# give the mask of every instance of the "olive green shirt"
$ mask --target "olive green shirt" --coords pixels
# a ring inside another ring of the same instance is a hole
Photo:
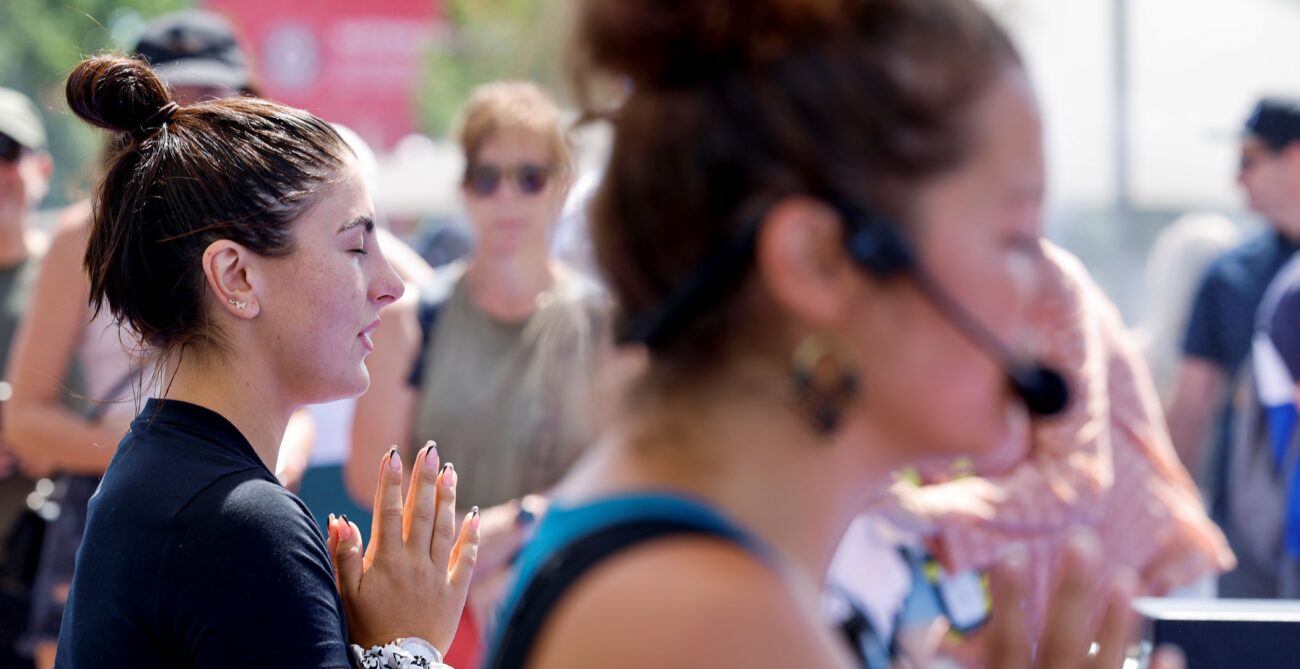
[[[559,271],[552,287],[539,296],[537,310],[523,322],[503,322],[485,313],[473,303],[461,266],[452,268],[446,280],[451,288],[432,329],[419,386],[410,442],[416,448],[433,438],[444,462],[454,462],[458,475],[458,506],[466,510],[472,505],[487,507],[543,490],[557,482],[595,437],[591,398],[593,377],[607,332],[606,303],[598,287],[569,270]]]

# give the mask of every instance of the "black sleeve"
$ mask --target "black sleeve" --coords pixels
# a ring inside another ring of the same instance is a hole
[[[300,669],[330,669],[350,666],[345,624],[324,539],[301,502],[277,484],[255,476],[231,475],[196,496],[182,514],[163,560],[163,591],[158,593],[160,613],[170,620],[188,656],[190,666],[208,668],[291,666]]]
[[[1230,369],[1234,363],[1229,343],[1225,341],[1223,334],[1226,319],[1232,315],[1225,313],[1223,301],[1227,296],[1227,287],[1219,271],[1213,264],[1202,281],[1195,296],[1189,316],[1182,347],[1184,356],[1205,359],[1213,362],[1225,369]]]

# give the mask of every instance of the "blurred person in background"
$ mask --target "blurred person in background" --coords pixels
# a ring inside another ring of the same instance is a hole
[[[1230,397],[1239,367],[1249,353],[1258,308],[1265,290],[1274,276],[1300,245],[1300,100],[1267,97],[1258,103],[1244,125],[1241,139],[1239,181],[1251,210],[1265,219],[1270,229],[1252,237],[1211,262],[1197,290],[1182,343],[1182,355],[1166,413],[1171,438],[1180,458],[1190,471],[1203,472],[1215,519],[1224,519],[1227,448],[1235,414]]]
[[[1065,373],[1074,400],[1062,415],[1030,422],[1029,431],[992,455],[974,459],[974,474],[918,487],[902,481],[893,487],[895,506],[887,514],[903,528],[922,536],[951,573],[993,567],[1009,545],[1019,545],[1029,553],[1032,577],[1027,617],[1033,630],[1039,630],[1046,620],[1055,560],[1078,527],[1093,528],[1100,539],[1103,575],[1129,571],[1137,575],[1138,591],[1145,596],[1213,596],[1217,576],[1236,564],[1223,535],[1206,514],[1196,486],[1172,449],[1160,412],[1159,400],[1137,345],[1113,305],[1075,257],[1045,241],[1044,252],[1050,271],[1045,272],[1028,310],[1029,327],[1047,364]]]
[[[1280,269],[1264,293],[1256,315],[1249,363],[1232,389],[1235,422],[1228,447],[1226,481],[1224,488],[1225,529],[1242,559],[1239,568],[1221,578],[1220,587],[1227,597],[1300,599],[1300,434],[1296,430],[1300,389],[1300,255],[1295,255]]]
[[[105,309],[96,316],[88,306],[90,285],[82,264],[91,230],[91,203],[82,201],[69,207],[59,218],[47,258],[35,282],[34,297],[13,352],[11,371],[13,394],[3,426],[5,439],[27,466],[59,473],[54,498],[59,514],[46,532],[27,642],[40,668],[52,667],[63,606],[84,527],[86,504],[138,408],[127,400],[149,374],[126,344],[133,336],[121,330]],[[231,26],[225,19],[209,12],[190,10],[159,17],[148,25],[136,44],[137,56],[155,65],[180,105],[255,93],[258,89]],[[311,440],[310,416],[297,414],[285,436],[284,461],[292,466],[303,459],[292,454],[305,451]],[[75,393],[91,400],[87,407],[72,407],[65,401],[68,389],[62,380],[75,371],[84,379]],[[300,468],[280,471],[287,484],[295,485]]]
[[[431,267],[438,268],[467,256],[472,248],[472,240],[468,231],[464,229],[463,222],[456,217],[431,215],[423,218],[417,225],[418,232],[411,245],[416,251]]]
[[[1020,366],[1002,357],[1027,345],[1026,310],[1046,260],[1040,241],[1044,172],[1039,112],[1025,70],[1006,34],[978,4],[964,0],[665,2],[661,0],[585,0],[578,10],[578,83],[624,82],[626,94],[616,108],[593,108],[614,125],[613,154],[592,208],[592,234],[599,265],[618,303],[620,339],[647,346],[649,363],[596,448],[556,488],[549,510],[522,554],[487,666],[493,669],[626,666],[719,667],[850,667],[854,661],[818,615],[818,596],[838,541],[867,504],[889,486],[891,472],[917,461],[993,452],[1014,438],[1028,408],[1047,414],[1061,407],[1026,388],[1014,394],[1008,377]],[[1096,540],[1078,539],[1067,548],[1054,618],[1036,647],[1024,632],[1017,578],[999,581],[989,662],[993,667],[1120,667],[1132,573],[1101,581]],[[1087,622],[1093,609],[1106,612],[1099,630]]]
[[[1211,262],[1238,243],[1241,236],[1240,228],[1225,216],[1208,213],[1190,213],[1182,216],[1163,228],[1155,240],[1145,265],[1143,315],[1133,330],[1150,370],[1163,406],[1170,400],[1181,355],[1181,345],[1197,288]]]
[[[7,366],[20,323],[29,313],[36,279],[46,242],[31,223],[35,209],[47,193],[53,171],[53,160],[45,150],[46,136],[39,110],[29,98],[15,90],[0,87],[0,381],[0,423],[13,419],[13,409],[10,405],[12,372]],[[32,585],[30,577],[39,547],[41,521],[24,519],[28,495],[33,492],[34,481],[15,466],[7,439],[0,440],[0,586],[0,667],[23,666],[16,652],[16,641],[26,625]]]
[[[439,270],[438,280],[390,307],[375,335],[376,351],[368,362],[373,377],[369,391],[359,399],[352,431],[354,445],[345,476],[356,500],[373,494],[375,456],[396,443],[409,453],[433,437],[444,456],[462,465],[459,499],[484,508],[484,543],[470,606],[478,613],[490,608],[500,570],[522,541],[541,505],[529,494],[543,492],[556,482],[591,442],[599,410],[591,397],[609,338],[603,293],[591,282],[552,256],[551,237],[575,169],[569,140],[558,107],[537,85],[521,82],[497,82],[476,88],[462,110],[458,135],[467,162],[460,190],[476,242],[468,257]]]

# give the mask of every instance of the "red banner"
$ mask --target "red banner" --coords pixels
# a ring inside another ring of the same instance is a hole
[[[240,30],[267,98],[309,110],[327,120],[350,126],[377,149],[390,148],[399,138],[418,129],[415,96],[428,51],[441,24],[439,0],[293,0],[206,0],[205,7],[228,17]]]

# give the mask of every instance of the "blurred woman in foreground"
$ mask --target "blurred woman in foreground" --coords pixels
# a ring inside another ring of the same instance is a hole
[[[817,596],[836,544],[853,517],[889,484],[890,472],[919,459],[991,452],[1015,437],[1025,411],[1011,392],[1005,367],[986,353],[992,340],[1016,350],[1024,337],[1024,310],[1043,260],[1039,243],[1044,175],[1039,115],[1026,74],[1008,37],[978,5],[967,0],[775,0],[709,3],[588,0],[580,5],[579,40],[583,84],[592,72],[616,76],[627,94],[609,116],[614,127],[614,152],[591,215],[598,261],[623,311],[619,332],[649,349],[649,365],[616,425],[564,483],[521,561],[489,667],[699,666],[842,667],[851,663],[840,641],[819,623]],[[1096,585],[1097,543],[1080,539],[1067,552],[1055,616],[1033,654],[1049,667],[1119,667],[1131,576]],[[1019,613],[1017,578],[999,585],[991,665],[1029,667],[1031,650]],[[953,324],[959,311],[989,330],[982,348]],[[1106,613],[1099,629],[1086,623],[1096,589]]]

